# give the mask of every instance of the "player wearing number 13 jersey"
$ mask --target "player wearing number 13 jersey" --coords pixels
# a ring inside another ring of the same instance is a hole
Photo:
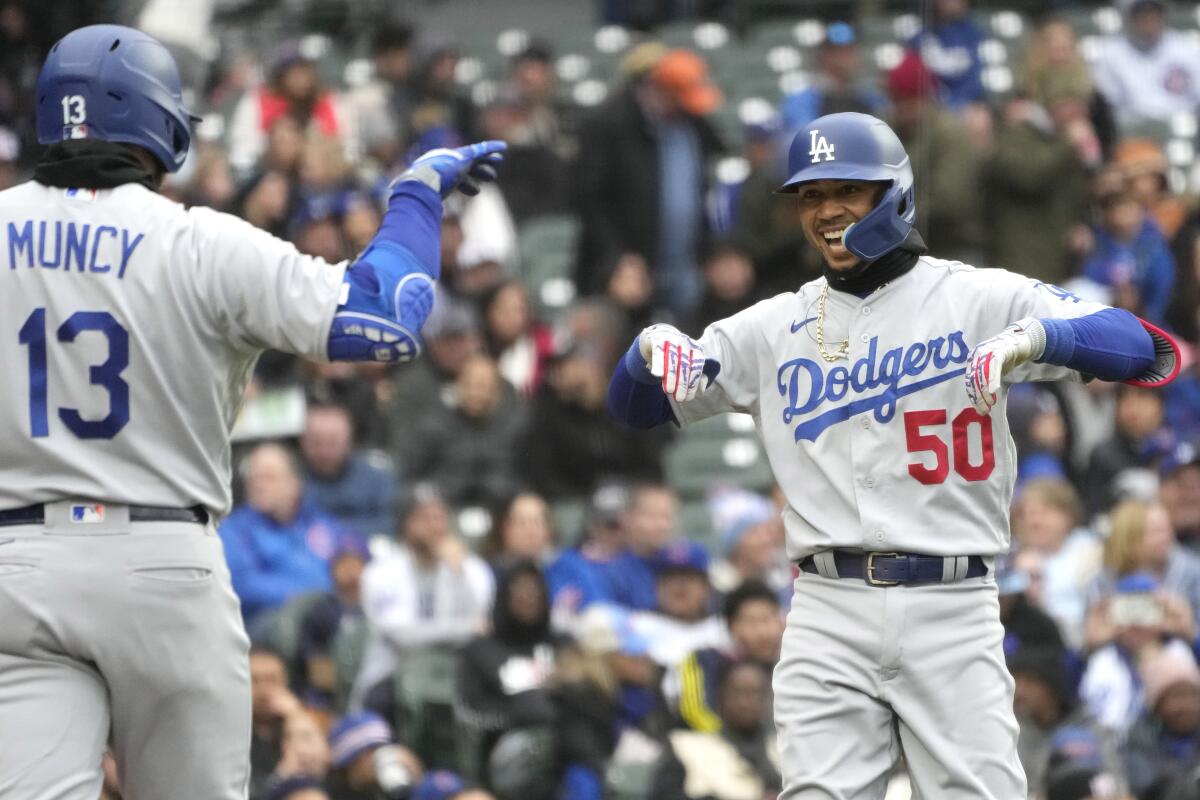
[[[394,180],[381,226],[368,248],[350,263],[326,264],[236,218],[201,208],[186,209],[156,193],[165,174],[183,166],[194,121],[182,104],[179,74],[169,52],[156,40],[131,28],[103,24],[74,31],[52,47],[37,83],[38,140],[48,146],[29,182],[0,193],[0,361],[6,369],[0,403],[0,797],[24,800],[94,800],[100,794],[102,754],[108,746],[116,759],[124,796],[141,800],[244,800],[249,771],[250,691],[246,636],[214,523],[230,506],[230,433],[249,374],[262,350],[272,348],[320,360],[404,361],[416,356],[438,273],[442,199],[456,189],[478,191],[471,179],[491,180],[504,143],[494,142],[426,153]]]
[[[1005,387],[1015,381],[1093,378],[1163,384],[1177,372],[1178,353],[1168,337],[1125,311],[1107,308],[1012,272],[931,258],[914,229],[913,176],[903,147],[888,126],[873,117],[849,113],[818,118],[796,136],[789,155],[791,177],[780,191],[795,196],[801,226],[826,263],[823,277],[712,324],[697,341],[665,325],[650,326],[636,339],[610,383],[609,406],[614,416],[643,429],[669,421],[683,425],[721,412],[752,414],[782,493],[789,554],[801,568],[774,684],[784,782],[782,800],[882,798],[889,772],[903,753],[918,797],[1008,800],[1027,796],[1017,755],[1011,679],[1005,667],[992,559],[1009,548],[1008,510],[1016,471],[1016,455],[1005,414]]]

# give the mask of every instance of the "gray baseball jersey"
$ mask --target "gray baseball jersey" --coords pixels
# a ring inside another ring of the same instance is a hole
[[[265,347],[322,359],[341,292],[344,268],[313,259],[237,218],[204,209],[186,209],[135,183],[108,190],[63,189],[30,182],[0,193],[0,357],[11,375],[0,390],[0,510],[43,503],[45,523],[6,526],[0,544],[0,617],[11,621],[0,634],[0,709],[22,724],[0,724],[0,796],[89,800],[99,793],[101,751],[111,747],[129,796],[165,799],[185,787],[191,796],[237,800],[245,797],[250,721],[248,642],[214,525],[161,522],[131,524],[128,506],[204,507],[216,515],[229,509],[230,434],[252,366]]]
[[[344,267],[312,258],[238,218],[202,208],[187,209],[135,183],[108,190],[62,189],[29,182],[0,193],[0,315],[7,329],[0,332],[0,361],[9,366],[9,378],[0,389],[0,510],[71,497],[177,508],[202,504],[215,514],[227,512],[230,501],[230,434],[255,358],[268,347],[323,360],[330,326],[342,288]]]
[[[1016,453],[1006,420],[1004,400],[986,417],[973,409],[964,389],[964,365],[973,346],[1023,317],[1073,318],[1103,309],[1060,288],[1002,270],[980,268],[923,256],[908,274],[862,298],[836,291],[828,292],[822,329],[826,352],[832,353],[843,340],[848,342],[847,358],[828,363],[818,350],[817,335],[823,278],[807,283],[797,292],[777,296],[709,326],[699,340],[707,357],[720,361],[721,371],[705,394],[671,406],[681,425],[729,410],[752,414],[770,464],[788,503],[784,513],[790,558],[798,559],[832,547],[948,555],[994,555],[1008,550],[1008,512],[1016,470]],[[1029,363],[1012,371],[1007,382],[1080,377],[1066,368]]]

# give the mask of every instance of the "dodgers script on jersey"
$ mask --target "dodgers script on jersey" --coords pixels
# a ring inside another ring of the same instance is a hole
[[[0,193],[0,358],[9,370],[0,405],[0,439],[6,446],[0,465],[0,509],[73,497],[102,498],[108,502],[179,507],[201,503],[216,515],[230,506],[228,437],[255,359],[269,347],[324,360],[330,324],[338,304],[345,267],[307,256],[238,218],[201,208],[187,209],[135,183],[108,190],[53,188],[30,182]]]
[[[1008,513],[1016,467],[1016,450],[1008,429],[1003,397],[988,416],[974,410],[964,389],[964,366],[973,347],[1021,317],[1075,318],[1103,309],[1062,289],[1002,270],[985,269],[923,256],[909,273],[862,298],[834,290],[828,293],[823,330],[827,348],[848,340],[847,358],[830,363],[819,354],[816,336],[819,299],[825,278],[810,282],[794,293],[776,296],[708,327],[699,341],[705,353],[722,367],[709,391],[686,403],[670,403],[681,425],[723,412],[738,411],[752,414],[774,474],[788,501],[784,514],[790,558],[799,559],[831,547],[938,555],[995,555],[1008,550]],[[1078,372],[1029,362],[1007,375],[1006,382],[1079,378]]]

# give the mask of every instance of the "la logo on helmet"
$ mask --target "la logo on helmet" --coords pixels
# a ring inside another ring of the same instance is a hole
[[[823,155],[825,161],[833,161],[835,150],[834,145],[829,144],[824,136],[820,134],[818,130],[811,130],[810,135],[811,146],[809,153],[812,157],[811,163],[818,163]]]

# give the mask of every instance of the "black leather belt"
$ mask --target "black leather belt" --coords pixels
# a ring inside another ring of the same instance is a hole
[[[832,551],[838,578],[858,578],[873,586],[891,586],[915,583],[944,582],[947,557],[890,552],[857,553],[845,551]],[[988,570],[985,562],[981,556],[968,556],[967,569],[960,579],[980,577],[986,575]],[[820,574],[812,555],[799,562],[798,567],[806,573]]]
[[[143,522],[156,521],[207,524],[209,516],[204,506],[196,506],[185,508],[176,508],[149,506],[132,506],[127,506],[130,522]],[[43,524],[45,520],[44,506],[39,504],[19,508],[0,511],[0,527]]]

